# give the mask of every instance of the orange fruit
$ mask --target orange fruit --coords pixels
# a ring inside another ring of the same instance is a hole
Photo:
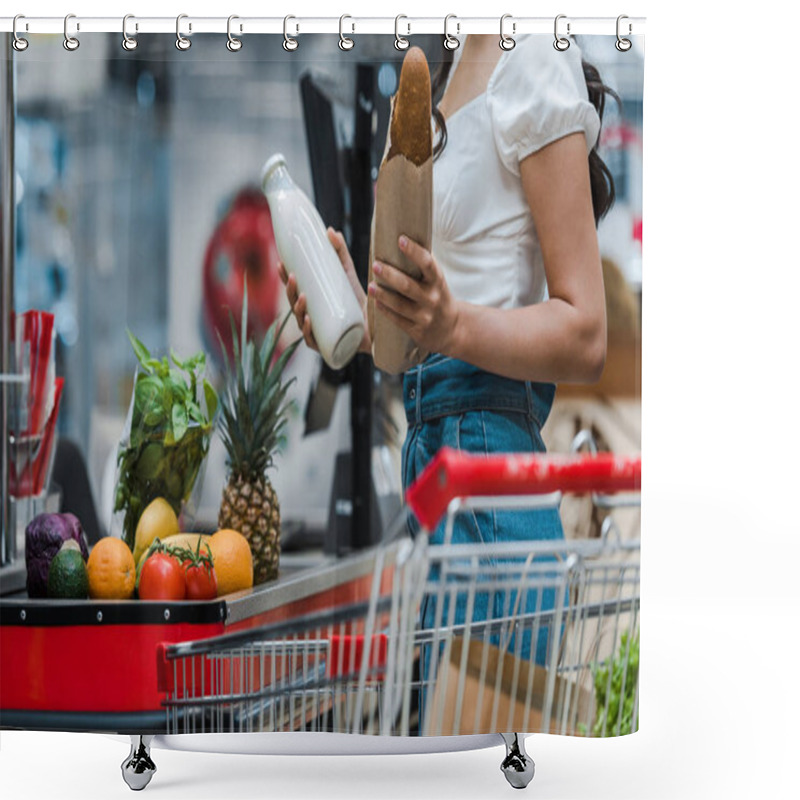
[[[136,569],[132,552],[123,540],[112,536],[106,536],[98,541],[92,549],[87,564],[89,596],[94,599],[129,599],[133,595],[135,583]]]
[[[249,543],[241,533],[231,529],[220,529],[208,539],[207,543],[211,553],[218,587],[217,591],[219,596],[249,588],[253,586],[253,561]]]

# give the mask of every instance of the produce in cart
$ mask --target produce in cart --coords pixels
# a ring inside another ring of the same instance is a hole
[[[183,361],[173,352],[170,358],[155,359],[140,341],[129,332],[129,337],[139,363],[126,430],[118,455],[118,474],[114,511],[124,513],[122,536],[132,552],[136,547],[136,529],[143,512],[157,498],[164,498],[177,517],[190,498],[208,451],[211,430],[218,402],[216,391],[202,375],[205,365],[205,355],[201,352]]]
[[[223,493],[218,522],[220,529],[230,529],[240,532],[249,542],[254,562],[254,580],[256,584],[276,578],[278,574],[281,524],[278,498],[266,472],[273,464],[273,459],[283,442],[283,431],[291,401],[286,401],[287,391],[293,380],[282,382],[282,372],[301,339],[291,344],[276,358],[277,343],[292,312],[286,314],[279,326],[277,320],[271,325],[260,346],[248,340],[247,321],[247,294],[245,290],[240,334],[237,335],[232,317],[233,364],[225,357],[228,382],[221,403],[220,431],[228,455],[229,479]]]
[[[639,654],[639,634],[631,637],[627,631],[622,631],[618,652],[611,658],[593,668],[593,675],[597,709],[592,735],[600,737],[626,735],[638,730],[638,705],[637,701]]]

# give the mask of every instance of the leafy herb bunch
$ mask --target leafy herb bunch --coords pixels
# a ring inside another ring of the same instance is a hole
[[[208,449],[213,422],[218,403],[217,393],[208,381],[201,377],[205,367],[205,354],[201,352],[183,361],[174,352],[160,359],[153,358],[147,348],[128,330],[128,335],[140,366],[135,383],[128,441],[121,446],[118,456],[118,476],[114,512],[124,511],[123,536],[127,544],[133,549],[137,524],[142,512],[154,498],[163,497],[179,515],[182,504],[189,499]]]
[[[625,630],[621,635],[619,648],[617,653],[593,669],[594,683],[597,711],[591,735],[598,737],[626,735],[638,730],[638,715],[635,703],[638,680],[639,656],[639,636],[630,637]]]

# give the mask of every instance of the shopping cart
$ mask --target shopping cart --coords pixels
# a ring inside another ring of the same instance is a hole
[[[638,718],[639,555],[638,518],[635,535],[618,524],[616,513],[639,515],[640,458],[604,454],[476,456],[443,449],[407,493],[407,504],[423,527],[415,539],[391,535],[406,527],[404,519],[376,551],[370,597],[362,602],[247,631],[197,641],[166,645],[159,650],[159,689],[166,694],[167,734],[314,732],[379,735],[388,738],[461,736],[485,743],[485,735],[505,731],[558,733],[587,736],[615,735],[636,730]],[[606,517],[596,539],[453,545],[452,534],[457,515],[489,510],[533,510],[560,504],[564,493],[591,494],[594,506]],[[533,777],[533,766],[520,733],[501,733],[508,751],[501,767],[510,783],[521,789]],[[123,769],[127,781],[145,785],[152,774],[148,737],[136,738]],[[431,546],[426,535],[445,516],[444,544]]]

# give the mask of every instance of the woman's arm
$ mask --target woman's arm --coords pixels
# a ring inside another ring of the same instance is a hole
[[[371,284],[370,291],[381,308],[423,348],[455,357],[492,372],[516,379],[553,382],[594,382],[600,377],[605,362],[606,344],[605,301],[601,265],[592,206],[585,136],[581,132],[562,138],[524,159],[520,165],[522,182],[542,249],[549,296],[547,301],[527,307],[503,310],[453,300],[438,266],[428,251],[411,241],[404,246],[409,256],[420,267],[424,278],[418,283],[385,263],[372,267],[383,283],[394,289],[397,295]]]

